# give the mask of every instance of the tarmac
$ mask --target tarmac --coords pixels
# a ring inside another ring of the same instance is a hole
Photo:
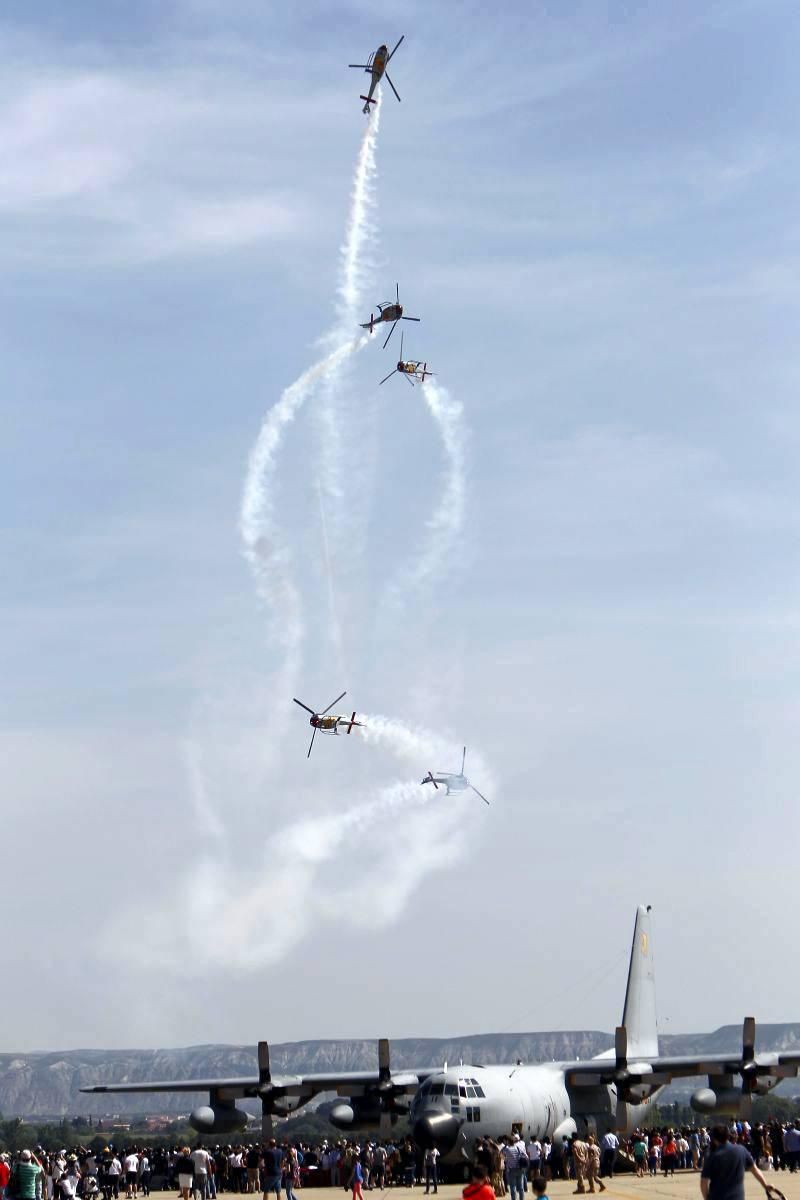
[[[700,1172],[685,1171],[665,1179],[663,1175],[638,1179],[632,1174],[619,1175],[606,1182],[604,1197],[610,1200],[700,1200]],[[800,1200],[800,1172],[791,1175],[788,1171],[764,1172],[768,1183],[778,1188],[788,1200]],[[321,1187],[305,1187],[298,1190],[298,1200],[344,1200],[345,1194],[343,1188]],[[412,1188],[394,1187],[383,1192],[384,1200],[408,1200],[425,1194],[424,1184]],[[574,1181],[555,1181],[548,1184],[548,1197],[552,1200],[566,1200],[574,1195]],[[440,1184],[437,1195],[442,1200],[460,1200],[464,1184]],[[763,1200],[764,1194],[760,1184],[749,1174],[746,1178],[746,1200]],[[379,1189],[372,1192],[373,1200],[382,1196]],[[533,1200],[533,1192],[529,1189],[526,1194],[527,1200]]]

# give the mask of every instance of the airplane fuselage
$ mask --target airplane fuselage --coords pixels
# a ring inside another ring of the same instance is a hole
[[[418,1146],[436,1145],[447,1163],[473,1158],[475,1140],[488,1135],[495,1139],[514,1130],[520,1132],[526,1141],[547,1137],[557,1143],[577,1129],[581,1132],[595,1131],[600,1135],[616,1126],[616,1093],[613,1085],[579,1089],[579,1095],[567,1087],[564,1068],[558,1063],[537,1065],[501,1066],[461,1065],[431,1076],[417,1090],[410,1108],[411,1126]],[[628,1106],[628,1128],[636,1128],[653,1096],[644,1105]]]
[[[470,786],[469,782],[465,776],[460,774],[434,774],[427,782],[435,782],[437,785],[446,789],[446,794],[457,793],[467,790]]]

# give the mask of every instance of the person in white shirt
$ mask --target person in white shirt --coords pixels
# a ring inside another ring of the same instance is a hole
[[[439,1150],[436,1147],[425,1149],[424,1157],[425,1179],[425,1194],[429,1193],[432,1185],[434,1194],[438,1194],[438,1160],[440,1156]]]
[[[616,1157],[619,1146],[619,1140],[616,1134],[613,1130],[609,1130],[602,1138],[600,1143],[601,1153],[601,1159],[600,1176],[603,1177],[613,1178],[613,1174]]]
[[[125,1157],[123,1162],[126,1182],[126,1194],[127,1200],[135,1200],[138,1194],[138,1185],[139,1155],[134,1151],[129,1151]]]
[[[120,1178],[122,1171],[122,1164],[117,1156],[113,1155],[111,1160],[107,1168],[107,1183],[110,1194],[114,1196],[115,1200],[119,1200]]]
[[[529,1163],[529,1176],[532,1179],[541,1174],[542,1170],[543,1150],[542,1145],[536,1137],[527,1144],[527,1152]]]
[[[206,1200],[209,1165],[210,1157],[207,1151],[203,1148],[202,1144],[198,1144],[197,1148],[193,1151],[191,1157],[194,1164],[194,1177],[193,1194],[196,1200]]]

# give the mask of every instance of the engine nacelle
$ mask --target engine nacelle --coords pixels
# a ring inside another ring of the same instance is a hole
[[[692,1109],[702,1115],[719,1114],[734,1116],[747,1116],[751,1106],[751,1098],[740,1089],[727,1087],[716,1090],[708,1087],[698,1089],[692,1094],[690,1102]]]
[[[329,1120],[337,1129],[346,1130],[354,1126],[359,1127],[377,1127],[380,1123],[382,1109],[380,1100],[376,1097],[353,1097],[333,1105],[328,1115]]]
[[[189,1123],[199,1134],[212,1133],[227,1133],[241,1130],[245,1128],[249,1119],[248,1114],[232,1105],[218,1105],[214,1107],[210,1105],[201,1106],[193,1110],[189,1117]]]

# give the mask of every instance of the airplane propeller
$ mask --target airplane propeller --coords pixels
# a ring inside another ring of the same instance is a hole
[[[259,1090],[262,1111],[261,1126],[262,1140],[266,1142],[272,1136],[273,1128],[272,1103],[272,1088],[269,1049],[267,1041],[259,1041],[258,1048]]]

